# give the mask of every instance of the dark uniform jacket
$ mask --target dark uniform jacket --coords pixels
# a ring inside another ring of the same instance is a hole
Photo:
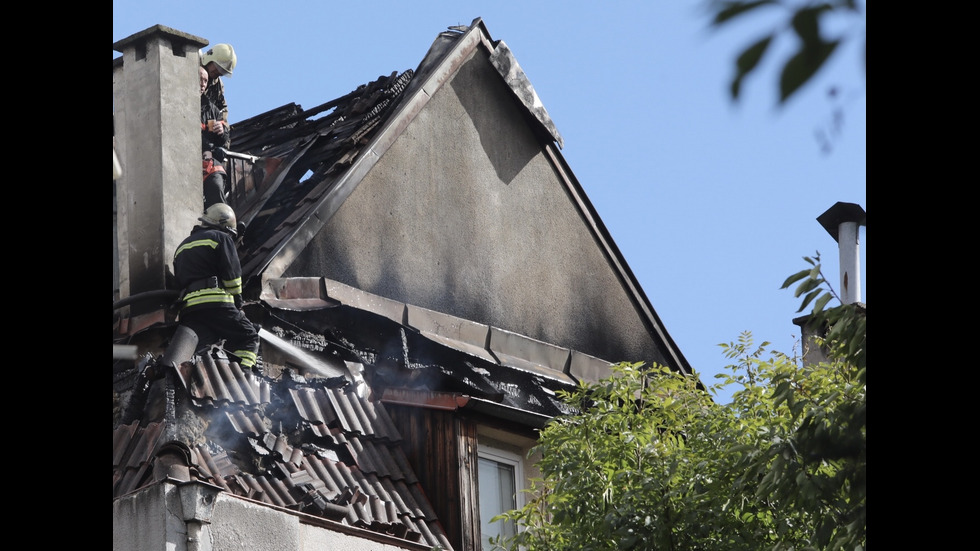
[[[242,284],[242,269],[233,237],[228,232],[199,225],[194,227],[191,233],[178,247],[174,256],[174,274],[178,288],[184,291],[184,300],[182,313],[210,308],[234,308],[241,302]]]
[[[209,80],[203,95],[214,104],[218,111],[220,119],[228,123],[228,106],[225,98],[223,81],[219,76]]]
[[[230,127],[222,134],[218,134],[207,129],[206,124],[208,120],[222,120],[222,114],[216,104],[215,104],[206,93],[201,95],[201,112],[202,134],[202,150],[212,152],[219,147],[230,149],[231,139]]]

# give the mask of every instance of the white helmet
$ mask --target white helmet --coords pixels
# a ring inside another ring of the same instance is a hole
[[[214,62],[220,68],[224,75],[231,76],[237,63],[237,57],[233,47],[229,44],[222,43],[215,45],[204,54],[201,59],[202,66],[207,66],[210,62]]]
[[[231,207],[224,203],[216,203],[206,209],[204,215],[198,219],[208,226],[227,231],[237,236],[237,223],[235,213]]]

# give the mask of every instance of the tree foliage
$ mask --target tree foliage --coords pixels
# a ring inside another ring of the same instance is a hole
[[[730,85],[730,95],[734,101],[739,100],[743,81],[758,68],[760,63],[780,36],[796,36],[797,47],[791,56],[783,62],[779,77],[779,103],[784,104],[807,82],[811,79],[835,52],[845,39],[860,39],[862,43],[862,66],[866,68],[866,41],[863,9],[857,0],[709,0],[708,5],[712,26],[717,28],[729,25],[765,11],[779,10],[784,14],[782,23],[771,29],[742,50],[736,58],[735,73]],[[856,20],[860,25],[850,27],[840,36],[826,37],[826,20],[835,16]]]
[[[802,297],[801,311],[812,304],[811,322],[826,329],[826,337],[816,339],[830,360],[805,364],[800,358],[769,350],[766,341],[756,347],[749,332],[722,346],[725,355],[734,361],[709,389],[713,393],[729,385],[738,385],[729,405],[716,404],[695,380],[656,364],[622,363],[613,366],[612,376],[594,383],[584,383],[563,397],[578,413],[555,418],[542,431],[534,451],[540,452],[540,478],[533,481],[525,507],[496,517],[516,521],[521,529],[515,537],[494,540],[496,545],[513,551],[592,550],[863,550],[866,546],[866,418],[865,313],[854,305],[826,306],[835,294],[820,273],[819,256],[805,259],[812,267],[788,277],[782,288],[797,284],[796,297]]]
[[[866,328],[866,317],[858,306],[849,305],[828,309],[824,309],[831,300],[841,300],[822,274],[819,251],[812,257],[802,257],[811,267],[800,271],[788,277],[780,288],[785,289],[798,282],[795,292],[796,297],[804,296],[797,312],[803,312],[812,302],[813,306],[808,324],[824,329],[826,333],[820,344],[829,349],[828,354],[849,362],[861,368],[865,368]]]

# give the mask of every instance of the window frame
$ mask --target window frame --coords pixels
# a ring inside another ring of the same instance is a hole
[[[514,472],[515,508],[520,510],[525,504],[525,497],[526,481],[524,471],[525,458],[518,453],[480,442],[478,446],[478,459],[484,459],[512,467]],[[483,512],[478,502],[480,525],[480,537],[481,549],[484,543],[483,526]],[[484,481],[478,480],[480,492],[484,491]],[[492,513],[492,517],[504,511],[499,511]],[[521,530],[520,524],[515,529]]]

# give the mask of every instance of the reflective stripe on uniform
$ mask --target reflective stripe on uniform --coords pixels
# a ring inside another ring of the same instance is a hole
[[[195,291],[187,294],[184,298],[185,303],[184,308],[208,303],[227,303],[234,304],[234,297],[223,289],[216,289],[211,288]]]
[[[227,292],[233,295],[237,294],[241,294],[242,290],[242,281],[241,277],[230,280],[223,280],[222,283],[224,287]]]
[[[216,249],[218,245],[218,242],[212,239],[202,239],[188,242],[184,244],[178,248],[174,255],[175,259],[182,251],[192,248],[202,246],[207,246]]]
[[[257,358],[257,354],[251,351],[247,350],[237,350],[232,353],[240,359],[240,365],[245,368],[249,368],[255,365]]]

